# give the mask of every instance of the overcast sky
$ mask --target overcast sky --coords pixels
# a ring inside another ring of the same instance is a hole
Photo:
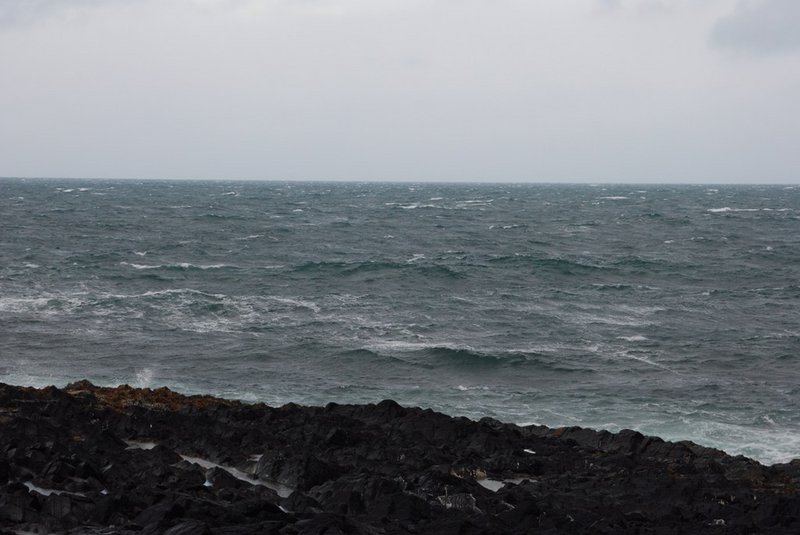
[[[800,182],[800,0],[0,0],[0,176],[401,180],[628,182]]]

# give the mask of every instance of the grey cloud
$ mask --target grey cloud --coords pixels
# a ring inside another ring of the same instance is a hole
[[[81,8],[100,7],[113,2],[118,3],[125,0],[1,0],[0,5],[0,28],[6,27],[27,26],[41,21],[58,12],[74,8]]]
[[[800,22],[800,0],[742,0],[738,4],[734,12],[718,21],[712,30],[710,42],[717,47],[741,50],[759,54],[783,53],[800,51],[800,32],[797,27]]]

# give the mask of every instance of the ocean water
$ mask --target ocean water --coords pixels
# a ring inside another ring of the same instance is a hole
[[[103,385],[167,386],[185,393],[206,393],[264,403],[376,402],[386,398],[474,418],[489,416],[510,422],[636,430],[674,440],[687,439],[772,464],[800,457],[800,188],[778,186],[484,185],[442,184],[200,182],[0,179],[0,382],[40,386],[86,378]]]

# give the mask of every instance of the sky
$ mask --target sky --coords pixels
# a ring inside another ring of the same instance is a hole
[[[326,180],[756,183],[799,183],[800,175],[800,0],[0,0],[0,177],[28,177]]]

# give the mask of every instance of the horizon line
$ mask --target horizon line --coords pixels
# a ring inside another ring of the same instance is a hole
[[[701,186],[706,185],[741,186],[800,186],[800,181],[794,182],[756,182],[692,181],[648,180],[640,181],[618,180],[572,180],[562,181],[533,179],[525,180],[506,179],[502,180],[435,179],[354,179],[332,178],[185,178],[163,177],[91,177],[69,176],[60,177],[56,176],[0,176],[0,180],[58,180],[117,181],[178,182],[242,182],[265,183],[352,183],[381,184],[453,184],[476,185],[500,185],[504,184],[523,185],[673,185]]]

